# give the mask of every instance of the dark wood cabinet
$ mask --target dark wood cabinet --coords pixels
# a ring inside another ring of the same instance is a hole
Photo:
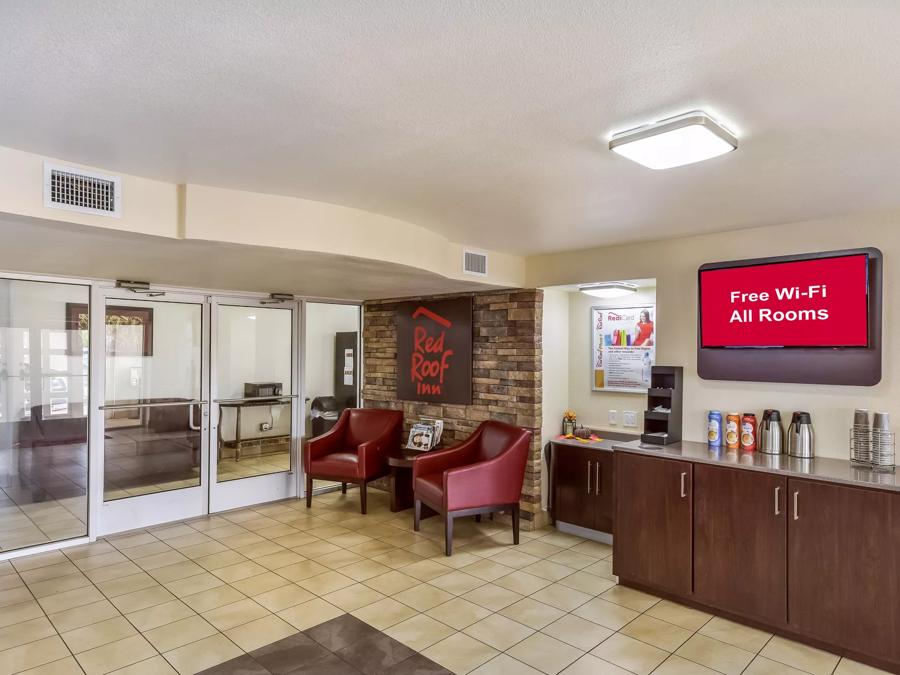
[[[720,609],[778,625],[785,624],[787,608],[787,563],[786,558],[787,536],[787,480],[783,476],[709,465],[697,464],[694,468],[694,594],[696,600]]]
[[[555,520],[602,532],[612,533],[614,514],[614,469],[612,452],[585,447],[557,444],[553,450],[553,515]]]
[[[897,517],[900,517],[899,496],[883,491],[835,485],[800,479],[788,479],[788,583],[789,587],[788,622],[791,629],[834,645],[880,658],[900,661],[900,614],[898,570],[900,566]]]
[[[693,465],[689,462],[651,457],[623,452],[615,452],[616,517],[614,536],[614,572],[623,579],[672,593],[690,595],[692,591],[692,485]]]

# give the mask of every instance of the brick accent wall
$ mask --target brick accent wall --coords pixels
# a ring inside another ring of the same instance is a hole
[[[484,420],[493,419],[515,424],[533,431],[533,439],[521,497],[521,522],[523,529],[535,529],[544,525],[547,516],[541,509],[541,413],[542,313],[543,291],[535,289],[520,289],[463,294],[473,296],[473,405],[444,405],[398,400],[396,395],[397,373],[397,341],[394,313],[398,303],[422,298],[370,301],[363,306],[363,382],[362,397],[364,406],[404,410],[406,430],[422,416],[440,417],[446,422],[442,444],[446,447],[464,439]],[[456,294],[435,297],[460,297]]]

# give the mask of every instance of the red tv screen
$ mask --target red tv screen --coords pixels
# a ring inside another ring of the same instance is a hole
[[[868,347],[868,256],[863,253],[843,256],[704,270],[699,272],[700,295],[700,327],[702,347]]]

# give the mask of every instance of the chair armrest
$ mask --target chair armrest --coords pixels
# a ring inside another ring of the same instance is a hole
[[[358,453],[361,475],[367,476],[383,472],[387,464],[387,456],[392,449],[399,447],[401,426],[397,425],[389,428],[376,438],[365,442],[358,446]]]
[[[471,463],[476,445],[473,437],[456,446],[440,451],[429,451],[415,457],[413,463],[413,481],[420,476],[444,472],[444,471]]]
[[[448,510],[454,510],[501,504],[510,504],[519,502],[524,478],[524,472],[530,440],[530,435],[513,445],[503,453],[494,458],[447,470],[444,474],[444,494]]]
[[[349,418],[347,411],[344,411],[333,428],[324,434],[308,440],[304,448],[304,466],[308,472],[311,461],[325,455],[339,450],[344,436],[344,432]]]

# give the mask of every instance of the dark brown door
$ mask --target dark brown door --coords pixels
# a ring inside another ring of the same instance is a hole
[[[614,452],[596,451],[594,455],[595,465],[595,529],[603,532],[610,533],[614,532],[615,509]]]
[[[892,514],[900,511],[892,501],[896,496],[887,492],[827,484],[791,478],[788,482],[788,581],[789,585],[788,620],[793,629],[832,644],[879,657],[896,659],[900,653],[900,628],[896,598],[890,591],[897,586],[898,562],[896,556],[897,542],[891,540]]]
[[[649,585],[669,592],[690,595],[692,591],[692,464],[687,462],[644,456],[623,452],[615,452],[616,516],[614,539],[614,572],[624,579]]]
[[[787,481],[784,477],[753,471],[697,464],[694,468],[694,590],[696,599],[712,606],[778,625],[786,623],[787,601],[787,575],[786,558],[787,536]]]
[[[559,521],[591,529],[595,527],[595,492],[596,469],[592,454],[587,449],[558,444],[553,449],[555,460],[554,482],[555,508],[554,518]]]

